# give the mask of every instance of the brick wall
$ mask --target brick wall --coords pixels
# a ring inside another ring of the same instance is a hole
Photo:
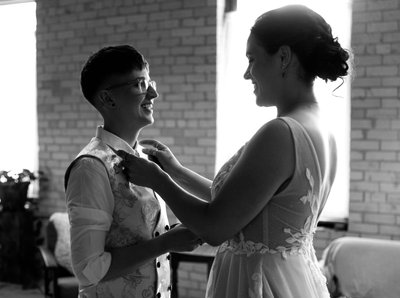
[[[217,10],[214,0],[185,0],[173,1],[151,0],[120,1],[92,0],[37,0],[38,25],[37,29],[39,157],[40,168],[46,172],[50,179],[49,185],[42,190],[40,210],[44,215],[64,208],[63,174],[69,162],[93,135],[95,127],[101,123],[99,115],[85,101],[81,95],[78,78],[82,65],[90,53],[110,44],[128,43],[138,47],[148,59],[151,65],[151,76],[157,81],[161,96],[156,105],[156,123],[143,131],[143,137],[157,137],[169,145],[185,165],[211,178],[214,172],[216,103],[215,97]],[[352,83],[351,124],[351,165],[349,230],[345,232],[322,229],[317,232],[315,243],[318,255],[332,239],[345,235],[379,238],[400,239],[400,51],[400,0],[353,0],[352,45],[355,57],[355,75]],[[205,279],[205,266],[183,263],[179,272],[181,297],[204,297]]]

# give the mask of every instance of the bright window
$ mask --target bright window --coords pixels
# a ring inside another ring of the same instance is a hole
[[[351,0],[329,1],[312,0],[296,1],[275,1],[255,0],[250,2],[246,0],[238,0],[236,11],[224,14],[222,28],[219,33],[218,58],[218,78],[217,133],[216,170],[218,170],[226,160],[240,148],[256,131],[263,124],[276,116],[276,108],[261,108],[256,105],[252,87],[250,82],[243,79],[243,75],[248,63],[245,54],[247,38],[256,18],[263,12],[288,4],[304,4],[322,15],[332,28],[334,37],[338,36],[340,44],[345,48],[350,49],[351,25]],[[320,219],[327,221],[339,221],[348,218],[349,181],[350,101],[350,80],[346,78],[344,84],[336,90],[334,89],[341,84],[340,80],[326,83],[319,79],[315,82],[314,89],[317,97],[326,115],[327,122],[332,124],[332,129],[335,135],[338,146],[338,172],[328,202]]]
[[[0,38],[1,42],[0,53],[0,83],[1,87],[0,106],[1,132],[0,161],[0,170],[12,170],[16,171],[26,168],[32,171],[37,170],[38,149],[37,138],[36,95],[36,40],[35,36],[36,24],[36,2],[4,1],[0,3]]]

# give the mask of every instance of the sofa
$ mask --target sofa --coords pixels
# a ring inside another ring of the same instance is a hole
[[[400,241],[352,237],[342,237],[332,241],[323,252],[320,262],[321,268],[327,279],[328,288],[332,298],[340,297],[353,298],[400,298]]]

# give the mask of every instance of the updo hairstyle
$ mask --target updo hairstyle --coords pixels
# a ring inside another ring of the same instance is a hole
[[[258,18],[251,29],[251,33],[256,39],[259,44],[270,54],[276,53],[281,46],[289,46],[297,56],[304,70],[304,80],[311,83],[317,76],[324,80],[334,81],[338,78],[348,74],[349,65],[345,62],[349,59],[349,53],[341,47],[337,38],[333,38],[330,25],[317,13],[303,5],[289,5],[265,13]]]

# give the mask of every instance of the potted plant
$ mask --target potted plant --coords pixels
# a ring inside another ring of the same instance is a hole
[[[31,182],[39,178],[39,173],[35,174],[27,169],[23,169],[21,172],[5,171],[0,171],[0,209],[5,210],[16,211],[24,208],[27,201],[28,188]]]

